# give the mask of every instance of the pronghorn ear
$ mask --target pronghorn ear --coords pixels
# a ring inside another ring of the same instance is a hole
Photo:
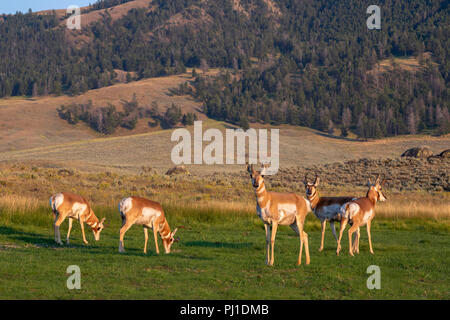
[[[305,174],[304,181],[303,181],[305,186],[307,186],[308,182],[307,181],[307,174]]]
[[[369,177],[368,182],[368,187],[371,187],[373,185],[371,180]]]
[[[385,182],[386,184],[386,179],[383,179],[382,183],[381,181],[381,186],[384,186]]]
[[[316,187],[319,185],[320,179],[319,177],[316,177],[314,184],[315,188]]]
[[[100,222],[100,224],[104,224],[102,223],[104,222],[106,218],[104,217]]]
[[[178,229],[179,228],[175,228],[173,232],[172,233],[172,237],[175,235]]]

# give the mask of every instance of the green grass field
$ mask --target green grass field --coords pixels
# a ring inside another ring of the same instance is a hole
[[[193,212],[187,209],[169,208],[165,211],[172,228],[178,225],[187,226],[178,232],[181,241],[173,245],[171,254],[156,255],[153,240],[149,239],[149,254],[143,255],[144,236],[141,226],[133,226],[125,236],[126,254],[118,254],[118,232],[120,225],[119,215],[112,208],[97,211],[99,217],[106,215],[110,223],[109,228],[105,229],[99,242],[95,242],[91,232],[87,233],[89,245],[82,244],[79,224],[75,221],[70,245],[59,247],[54,244],[50,210],[43,207],[33,213],[22,211],[13,216],[0,211],[0,299],[450,299],[450,251],[449,222],[445,220],[403,219],[375,219],[372,233],[375,255],[369,254],[366,230],[362,228],[360,255],[351,258],[348,253],[348,240],[345,232],[342,255],[336,256],[334,239],[328,227],[324,252],[318,252],[320,241],[319,224],[313,214],[308,215],[306,227],[310,241],[311,265],[296,266],[299,244],[298,238],[289,227],[280,227],[277,235],[274,267],[265,266],[265,236],[263,226],[254,213],[220,212]],[[81,270],[81,290],[68,290],[66,268],[70,265],[78,265]],[[381,268],[381,290],[369,290],[366,286],[368,275],[366,270],[372,264]],[[66,220],[60,230],[64,240],[67,224]],[[161,240],[159,249],[163,251]]]

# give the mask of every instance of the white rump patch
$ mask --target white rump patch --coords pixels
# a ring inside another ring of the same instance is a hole
[[[59,193],[54,196],[50,198],[50,204],[53,210],[53,211],[57,211],[59,206],[64,202],[64,195],[61,193]],[[53,203],[52,201],[53,199]]]
[[[119,204],[119,211],[121,214],[121,215],[126,213],[131,210],[133,206],[132,203],[132,199],[133,198],[129,197],[121,200]]]
[[[346,218],[347,219],[351,219],[359,212],[360,208],[360,207],[357,203],[351,202],[344,204],[341,208],[341,210],[342,216]]]

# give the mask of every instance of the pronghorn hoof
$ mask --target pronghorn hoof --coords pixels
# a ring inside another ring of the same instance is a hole
[[[349,252],[350,255],[353,256],[354,256],[353,252]]]
[[[57,242],[58,245],[62,246],[64,244],[61,242]]]
[[[323,248],[319,248],[318,251],[321,252],[323,251]]]
[[[372,254],[374,254],[374,252],[372,251],[369,252]]]

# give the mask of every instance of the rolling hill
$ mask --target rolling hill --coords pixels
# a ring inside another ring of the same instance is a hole
[[[61,104],[80,103],[92,100],[95,106],[111,103],[119,106],[122,99],[130,99],[135,93],[140,104],[149,105],[155,100],[163,108],[175,103],[185,112],[195,112],[200,120],[204,120],[204,131],[208,128],[219,128],[224,134],[226,128],[234,128],[228,124],[210,119],[200,112],[201,103],[188,96],[173,95],[170,90],[187,81],[192,81],[191,72],[180,75],[148,79],[89,91],[79,96],[73,97],[68,96],[28,98],[12,98],[0,100],[0,161],[34,163],[38,165],[64,168],[68,167],[91,171],[103,171],[108,170],[138,173],[144,165],[164,172],[173,165],[170,160],[170,153],[175,143],[170,140],[172,130],[163,130],[149,127],[147,119],[141,119],[136,128],[132,130],[121,128],[112,136],[101,135],[84,124],[71,125],[59,118],[56,110]],[[272,126],[254,124],[254,128],[280,129],[280,167],[307,166],[364,158],[376,159],[389,157],[395,158],[408,148],[420,145],[429,145],[435,154],[450,147],[450,136],[436,137],[424,135],[402,136],[366,141],[360,141],[329,135],[313,129],[288,125]],[[242,171],[242,165],[225,166],[191,165],[188,170],[198,174],[209,173],[215,171]],[[209,75],[215,75],[219,70],[210,70]]]

